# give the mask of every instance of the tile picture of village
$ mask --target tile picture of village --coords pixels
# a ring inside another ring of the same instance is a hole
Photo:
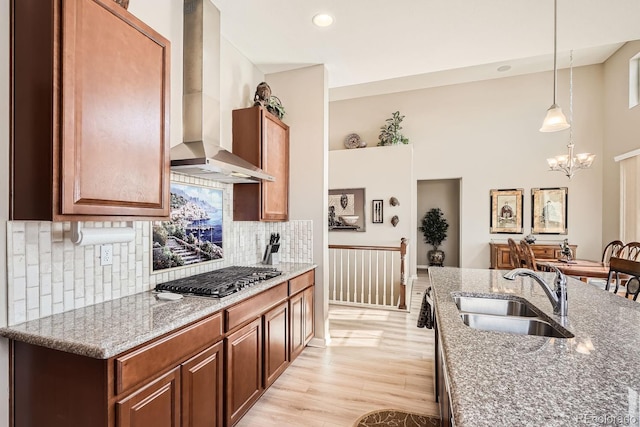
[[[171,183],[170,196],[170,221],[160,222],[154,222],[152,234],[153,271],[161,270],[191,265],[223,258],[222,228],[223,224],[223,194],[222,190],[184,184]]]

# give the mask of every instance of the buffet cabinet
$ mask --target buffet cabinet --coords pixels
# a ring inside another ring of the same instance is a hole
[[[63,427],[76,426],[109,427],[218,427],[235,425],[302,350],[291,345],[292,331],[303,331],[299,336],[306,345],[313,334],[313,307],[314,269],[184,327],[108,359],[98,359],[11,340],[13,427]],[[297,302],[302,294],[304,303],[300,307]],[[299,314],[293,317],[291,307]]]
[[[233,153],[261,169],[268,174],[274,176],[275,181],[262,181],[256,184],[234,184],[233,208],[235,221],[287,221],[289,205],[289,127],[264,108],[259,106],[235,110],[232,113]]]
[[[96,220],[123,220],[167,218],[169,214],[169,182],[170,42],[112,0],[11,0],[11,102],[10,217],[15,220],[81,221]]]
[[[510,261],[510,251],[507,243],[498,243],[490,242],[490,269],[509,269],[513,268]],[[556,244],[551,243],[541,244],[530,244],[531,247],[536,260],[549,260],[560,259],[562,258],[560,242]],[[569,245],[575,259],[577,256],[577,245]]]

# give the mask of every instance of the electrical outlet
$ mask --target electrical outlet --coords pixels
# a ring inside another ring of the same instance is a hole
[[[112,265],[113,263],[113,245],[109,244],[104,244],[106,245],[101,245],[100,260],[100,265],[103,266]]]

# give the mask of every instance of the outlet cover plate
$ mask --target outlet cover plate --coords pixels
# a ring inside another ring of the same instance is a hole
[[[101,266],[105,266],[112,265],[113,263],[113,245],[109,244],[104,244],[106,245],[101,245],[100,250],[101,248],[100,255],[100,264]]]

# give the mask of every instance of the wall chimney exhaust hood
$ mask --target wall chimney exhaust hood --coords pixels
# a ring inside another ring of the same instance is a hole
[[[220,147],[220,13],[210,0],[184,0],[183,95],[183,142],[171,148],[171,170],[180,173],[227,183],[256,183],[262,180],[271,181],[276,180],[256,166]]]

